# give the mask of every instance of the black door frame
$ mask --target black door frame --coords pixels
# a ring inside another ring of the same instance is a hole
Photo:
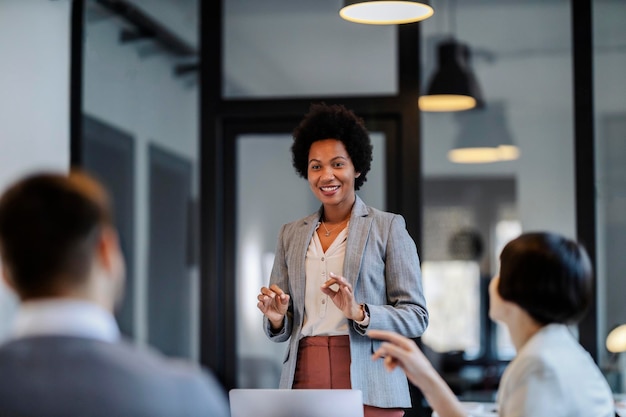
[[[398,26],[399,62],[399,94],[388,97],[326,97],[268,100],[222,100],[222,24],[223,0],[210,2],[201,2],[201,95],[201,186],[201,344],[200,357],[201,363],[213,369],[228,389],[236,386],[235,294],[235,245],[234,238],[236,205],[232,172],[234,161],[234,139],[237,134],[253,130],[258,133],[265,131],[290,132],[306,112],[312,102],[342,103],[365,119],[369,130],[381,130],[396,138],[388,142],[386,167],[388,183],[387,198],[388,209],[405,216],[408,230],[418,243],[421,235],[420,186],[421,161],[420,156],[420,123],[417,102],[419,95],[419,24]]]

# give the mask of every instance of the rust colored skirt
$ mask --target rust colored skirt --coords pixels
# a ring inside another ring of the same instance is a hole
[[[350,364],[351,360],[350,353],[349,336],[313,336],[303,338],[299,344],[298,356],[294,380],[293,389],[351,389],[350,374]],[[405,412],[401,409],[395,409],[381,408],[364,405],[364,417],[402,417]]]

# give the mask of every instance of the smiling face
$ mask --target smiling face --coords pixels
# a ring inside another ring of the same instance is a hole
[[[335,139],[324,139],[312,143],[309,150],[307,178],[312,191],[324,206],[351,207],[355,200],[355,179],[361,174],[357,172],[342,141]]]

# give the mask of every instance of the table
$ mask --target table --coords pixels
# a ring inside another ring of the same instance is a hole
[[[490,402],[474,402],[460,401],[465,411],[467,411],[468,416],[475,417],[498,417],[496,403]],[[433,412],[431,417],[439,417],[437,413]]]

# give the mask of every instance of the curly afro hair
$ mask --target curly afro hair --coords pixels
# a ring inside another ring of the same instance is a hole
[[[369,135],[365,127],[363,120],[342,105],[327,105],[323,103],[311,105],[309,111],[293,132],[294,141],[291,148],[292,156],[292,163],[299,176],[306,179],[308,175],[308,161],[310,146],[316,141],[327,139],[337,139],[343,143],[357,172],[361,173],[359,177],[355,179],[355,190],[359,190],[361,186],[366,180],[366,175],[371,168],[372,154],[372,146]]]

